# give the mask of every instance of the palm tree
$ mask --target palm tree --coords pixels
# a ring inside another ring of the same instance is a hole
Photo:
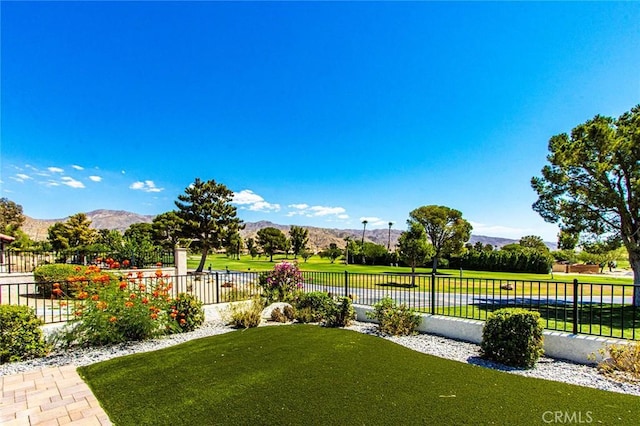
[[[364,250],[364,239],[366,227],[366,226],[368,222],[365,218],[365,220],[362,220],[363,228],[362,239],[361,243],[362,251],[362,263],[365,264],[366,262]]]
[[[391,230],[393,223],[394,222],[390,222],[392,221],[388,222],[389,229],[388,238],[388,246],[387,248],[389,253],[390,251],[390,246],[391,234]]]
[[[351,240],[351,238],[347,236],[347,237],[344,238],[345,244],[346,242],[345,251],[345,264],[349,265],[349,244]]]

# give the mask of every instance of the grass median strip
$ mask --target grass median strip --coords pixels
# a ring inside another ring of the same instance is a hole
[[[80,368],[79,372],[90,386],[112,420],[116,425],[228,424],[545,424],[545,413],[566,413],[606,424],[640,424],[640,397],[519,376],[422,354],[380,338],[342,329],[329,329],[311,325],[263,327],[195,340],[162,350],[123,357]]]

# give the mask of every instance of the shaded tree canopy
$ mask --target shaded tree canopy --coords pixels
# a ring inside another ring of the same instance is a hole
[[[184,222],[180,231],[181,236],[194,240],[201,251],[202,256],[196,272],[202,272],[209,250],[221,248],[228,236],[242,228],[242,221],[236,217],[236,207],[231,204],[233,197],[233,192],[224,185],[211,180],[205,182],[196,177],[194,182],[185,189],[185,193],[180,195],[175,203],[178,209],[177,214]]]
[[[436,253],[432,245],[428,243],[426,233],[423,226],[416,221],[410,220],[408,222],[409,228],[400,235],[398,242],[398,249],[400,258],[411,267],[413,273],[415,272],[415,268],[424,264],[429,258]]]
[[[6,198],[0,198],[0,233],[15,237],[17,232],[24,223],[25,219],[22,206]]]
[[[410,218],[424,227],[426,234],[434,248],[433,271],[437,270],[438,259],[443,256],[459,252],[463,246],[470,238],[472,227],[470,223],[462,218],[462,212],[445,206],[431,205],[420,207],[410,212]]]
[[[640,305],[640,104],[616,118],[606,117],[598,115],[572,129],[571,134],[561,133],[550,138],[548,164],[543,167],[541,177],[532,177],[531,184],[539,198],[532,206],[547,222],[557,223],[561,229],[574,233],[589,234],[598,238],[621,240],[628,252],[631,266],[634,271],[634,305]]]
[[[291,244],[291,248],[295,258],[307,248],[307,244],[309,239],[309,231],[306,229],[299,226],[292,225],[289,232]]]
[[[262,248],[265,254],[268,254],[270,257],[270,261],[273,261],[273,255],[276,251],[285,249],[287,240],[285,234],[277,228],[271,227],[261,228],[257,233],[257,242]]]

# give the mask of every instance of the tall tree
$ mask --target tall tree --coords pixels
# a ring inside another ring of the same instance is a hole
[[[415,285],[415,268],[424,264],[430,256],[434,256],[435,252],[432,245],[428,243],[426,233],[424,228],[421,224],[414,220],[408,220],[409,229],[401,234],[398,241],[398,252],[400,257],[405,263],[411,267],[412,280],[411,282],[412,286]]]
[[[259,230],[257,233],[258,240],[257,241],[262,248],[265,254],[269,254],[271,263],[273,260],[273,254],[278,250],[283,250],[286,245],[286,237],[284,233],[278,229],[273,227],[267,227]]]
[[[519,244],[523,247],[531,248],[544,253],[548,253],[549,249],[546,245],[541,237],[533,235],[527,235],[529,236],[524,236],[519,240]]]
[[[579,234],[572,232],[568,230],[561,229],[558,235],[558,250],[574,250],[577,245],[579,241]]]
[[[246,246],[248,251],[252,258],[256,257],[258,253],[258,250],[254,238],[249,237],[251,238],[247,238],[246,242]]]
[[[306,229],[295,225],[290,228],[289,232],[291,244],[291,248],[294,255],[294,259],[307,248],[307,244],[309,239],[309,231]]]
[[[166,248],[173,249],[179,244],[180,238],[180,233],[184,222],[174,210],[157,215],[152,221],[153,235],[153,240],[159,245]]]
[[[24,223],[25,219],[23,212],[22,206],[6,198],[0,198],[0,232],[15,237],[17,232]]]
[[[472,227],[470,223],[462,218],[462,212],[445,206],[431,205],[420,207],[410,212],[411,219],[419,223],[424,227],[426,234],[434,248],[433,267],[433,272],[437,272],[438,259],[445,255],[457,253],[470,238]]]
[[[342,254],[342,250],[338,247],[336,243],[330,243],[329,247],[319,253],[320,257],[324,257],[329,258],[331,264],[332,263],[333,264],[338,257]]]
[[[242,226],[242,221],[236,217],[236,207],[231,204],[233,192],[224,185],[211,180],[204,182],[197,177],[193,183],[185,189],[185,193],[180,195],[175,203],[178,209],[177,214],[184,222],[180,233],[183,237],[196,240],[201,251],[201,260],[195,272],[202,272],[209,251],[213,249],[219,249],[229,235],[240,230]]]
[[[242,238],[239,232],[235,232],[230,234],[225,242],[225,248],[227,256],[230,256],[240,261],[240,257],[243,243]]]
[[[538,200],[532,206],[546,221],[559,224],[561,229],[569,229],[607,239],[616,238],[621,240],[629,255],[630,264],[634,272],[634,291],[633,304],[640,307],[640,104],[616,119],[598,115],[573,129],[570,135],[563,133],[551,137],[548,147],[550,153],[547,157],[549,164],[542,168],[542,177],[533,177],[531,183],[538,196]]]

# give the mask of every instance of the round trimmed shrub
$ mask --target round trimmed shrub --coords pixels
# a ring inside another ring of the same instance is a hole
[[[169,314],[176,322],[179,328],[180,332],[186,332],[193,331],[202,325],[205,319],[203,307],[203,303],[196,297],[187,293],[180,293],[171,303]],[[170,315],[175,313],[175,316]]]
[[[525,368],[532,368],[544,352],[543,347],[543,324],[538,313],[519,308],[507,308],[497,310],[489,315],[483,330],[483,338],[481,344],[481,357],[510,366]]]
[[[42,331],[40,327],[43,323],[34,313],[32,309],[26,306],[4,305],[0,305],[0,364],[8,362],[13,362],[45,356],[49,351],[50,347],[44,340]]]

